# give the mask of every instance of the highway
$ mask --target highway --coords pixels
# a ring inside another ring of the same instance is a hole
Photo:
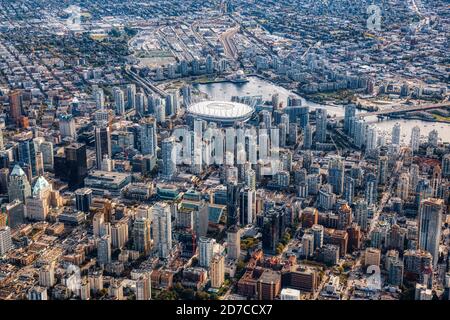
[[[167,96],[166,92],[160,89],[149,81],[141,77],[137,74],[132,71],[131,70],[129,66],[125,66],[125,73],[129,76],[134,80],[148,92],[146,93],[156,93],[162,97],[163,99]]]

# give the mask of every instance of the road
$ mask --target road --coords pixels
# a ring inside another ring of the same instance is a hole
[[[229,58],[235,60],[237,60],[238,56],[236,47],[232,39],[235,34],[239,32],[239,26],[235,26],[235,27],[229,29],[220,35],[219,39],[223,45],[224,47],[225,55]]]

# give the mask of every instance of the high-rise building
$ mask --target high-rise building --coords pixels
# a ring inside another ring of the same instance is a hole
[[[115,111],[117,115],[123,115],[125,112],[125,99],[123,91],[120,88],[116,87],[114,89],[113,87],[113,92],[115,108]]]
[[[99,239],[97,247],[97,262],[101,265],[109,264],[111,261],[111,237],[108,235],[104,235]]]
[[[134,109],[136,104],[136,86],[133,84],[128,84],[126,88],[127,102],[127,109]]]
[[[337,157],[330,160],[328,166],[328,181],[332,188],[333,193],[337,194],[338,195],[342,194],[343,190],[344,182],[344,164],[340,157]]]
[[[12,245],[11,232],[10,228],[7,226],[0,228],[0,256],[2,256],[10,250],[12,249]]]
[[[162,159],[163,161],[162,176],[167,179],[171,179],[175,176],[177,172],[176,147],[176,141],[174,136],[167,138],[162,141]]]
[[[388,161],[388,157],[386,156],[382,156],[378,157],[378,182],[380,185],[384,185],[386,183],[387,179]]]
[[[236,225],[232,225],[227,231],[227,257],[230,259],[235,260],[239,259],[240,255],[240,230]]]
[[[22,101],[22,95],[20,90],[14,90],[9,93],[9,117],[13,123],[17,124],[19,121],[22,115],[23,110]]]
[[[439,246],[441,235],[443,209],[444,201],[441,199],[429,198],[421,201],[419,209],[419,248],[430,252],[433,257],[433,264],[436,268],[439,256]]]
[[[400,145],[401,131],[401,127],[399,123],[398,122],[393,126],[392,133],[392,144],[396,145]]]
[[[214,255],[211,261],[210,271],[211,285],[212,288],[220,288],[224,282],[225,280],[225,258],[223,255],[217,254],[215,255]]]
[[[210,238],[204,237],[200,237],[199,240],[198,244],[199,254],[199,265],[202,267],[206,267],[207,269],[210,265],[214,252],[215,240]]]
[[[59,128],[62,139],[63,138],[69,137],[70,138],[76,139],[76,132],[75,121],[73,115],[69,114],[60,114],[58,118],[59,122]]]
[[[235,182],[229,182],[227,185],[227,224],[230,228],[230,226],[237,225],[240,219],[240,211],[239,200],[241,192],[242,185]]]
[[[314,239],[314,250],[323,246],[324,231],[324,227],[323,226],[318,224],[314,224],[311,228],[311,231],[313,235]]]
[[[64,156],[59,156],[55,157],[55,176],[59,177],[62,180],[68,182],[69,187],[79,187],[84,185],[84,179],[87,175],[87,164],[86,145],[79,143],[72,143],[64,148]]]
[[[377,200],[377,179],[375,175],[371,173],[369,173],[366,178],[365,197],[365,199],[369,205],[375,204]]]
[[[171,212],[170,207],[167,203],[159,202],[154,205],[152,209],[153,213],[154,220],[153,225],[153,236],[154,244],[160,258],[167,258],[169,255],[172,248],[172,235]]]
[[[405,201],[407,201],[409,195],[410,185],[409,187],[410,178],[409,174],[405,172],[404,172],[400,174],[400,175],[397,186],[397,197]]]
[[[95,127],[95,137],[96,157],[96,161],[97,169],[101,170],[101,165],[104,158],[106,155],[110,160],[112,156],[111,145],[111,138],[110,129],[107,124],[103,124],[100,126]]]
[[[350,104],[345,106],[344,126],[344,132],[350,135],[352,134],[351,128],[352,130],[352,122],[354,121],[356,113],[356,107],[354,104]]]
[[[56,282],[55,279],[55,270],[54,265],[55,264],[52,263],[44,265],[39,269],[39,285],[43,287],[50,287],[54,286]]]
[[[33,286],[28,292],[27,296],[28,300],[43,301],[48,300],[47,289],[47,288],[39,286]]]
[[[88,188],[80,188],[75,191],[75,193],[76,209],[83,212],[88,213],[89,211],[92,200],[92,189]]]
[[[18,144],[18,162],[26,166],[31,169],[32,176],[36,176],[37,174],[36,155],[35,145],[32,139],[21,139]]]
[[[326,109],[320,108],[316,110],[316,124],[315,141],[321,143],[326,142],[327,122],[327,113]]]
[[[144,155],[149,155],[156,156],[157,144],[157,126],[155,118],[151,117],[146,117],[140,121],[140,130],[141,152]]]
[[[355,179],[354,179],[350,176],[346,175],[344,179],[344,192],[343,197],[351,206],[353,203],[353,201],[355,192],[355,188],[356,184]]]
[[[136,114],[142,117],[145,114],[146,110],[146,98],[144,93],[140,92],[136,94],[135,108]]]
[[[442,175],[445,177],[450,177],[450,153],[448,153],[444,155],[442,159]]]
[[[368,205],[366,201],[362,199],[360,199],[356,201],[354,210],[355,218],[355,222],[360,226],[363,231],[367,230],[368,226]]]
[[[15,165],[9,176],[8,191],[8,195],[10,203],[11,202],[17,199],[23,203],[25,203],[27,198],[31,195],[31,187],[27,177],[25,173],[19,165]]]
[[[413,152],[414,153],[415,153],[419,150],[420,142],[420,127],[418,126],[414,126],[411,133],[411,140],[410,145]]]
[[[136,282],[136,300],[151,300],[151,275],[148,273],[144,273],[139,276],[139,277]]]
[[[132,234],[133,242],[133,248],[141,253],[148,254],[151,248],[150,220],[144,217],[137,217],[134,222]]]

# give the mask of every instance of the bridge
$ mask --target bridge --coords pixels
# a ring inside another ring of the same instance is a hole
[[[446,100],[446,102],[434,104],[422,104],[407,106],[394,106],[377,111],[369,112],[357,113],[356,117],[362,118],[370,116],[388,116],[392,114],[399,114],[409,112],[417,111],[421,111],[433,109],[438,109],[448,107],[450,107],[450,102]],[[336,117],[336,120],[340,120],[344,119],[344,117]]]
[[[155,85],[149,81],[141,77],[137,74],[133,72],[129,66],[125,66],[125,73],[135,81],[141,86],[142,86],[147,93],[148,94],[155,93],[159,95],[160,97],[165,98],[167,95],[167,93],[159,88]]]

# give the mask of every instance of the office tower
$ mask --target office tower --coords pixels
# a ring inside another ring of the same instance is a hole
[[[445,177],[450,177],[450,153],[446,153],[448,154],[443,155],[442,162],[442,175]]]
[[[65,164],[63,167],[65,179],[68,183],[70,187],[82,186],[84,183],[84,179],[87,175],[87,166],[86,145],[78,143],[73,143],[65,147]]]
[[[328,168],[328,181],[332,188],[333,193],[337,194],[338,195],[342,194],[343,190],[344,182],[344,164],[341,158],[339,157],[335,157],[329,161]]]
[[[32,220],[45,221],[47,216],[49,212],[53,188],[44,177],[40,176],[36,181],[33,187],[31,196],[26,199],[27,217]]]
[[[23,203],[25,203],[27,198],[31,195],[31,187],[27,177],[25,173],[19,165],[15,165],[9,176],[8,191],[8,195],[10,203],[11,202],[17,199]]]
[[[97,261],[99,265],[103,265],[111,263],[111,237],[108,235],[104,235],[99,239],[97,247]]]
[[[240,192],[239,203],[240,208],[239,209],[239,220],[241,225],[245,226],[253,223],[255,215],[256,205],[256,194],[255,190],[245,187],[246,188],[241,188]]]
[[[88,213],[89,211],[92,200],[92,190],[88,188],[80,188],[75,191],[76,209],[83,212]]]
[[[47,289],[43,287],[38,286],[34,286],[28,291],[27,298],[29,300],[39,301],[43,301],[48,300]]]
[[[272,125],[272,117],[270,112],[266,110],[264,110],[259,113],[259,124],[264,123],[266,129],[270,128]]]
[[[71,138],[76,139],[76,134],[75,121],[72,115],[70,114],[60,114],[58,118],[59,122],[59,127],[60,133],[62,138],[70,137]]]
[[[356,181],[351,177],[347,175],[346,175],[344,179],[344,190],[343,197],[351,206],[353,203],[354,196],[355,190]]]
[[[175,112],[173,96],[172,94],[167,94],[165,98],[165,115],[169,117],[170,117],[175,114]]]
[[[19,121],[21,117],[23,112],[22,99],[22,95],[20,90],[14,90],[9,93],[9,117],[13,123],[17,124]]]
[[[441,169],[439,165],[435,165],[433,169],[432,177],[431,182],[431,187],[433,191],[433,197],[438,198],[440,197],[442,188],[442,176]]]
[[[375,204],[377,200],[377,179],[375,175],[371,173],[369,173],[366,178],[365,191],[365,199],[369,205]]]
[[[441,235],[443,209],[444,201],[441,199],[429,198],[421,201],[419,209],[419,248],[430,252],[433,257],[433,264],[436,268],[439,256],[439,246]]]
[[[327,113],[326,109],[320,108],[316,110],[316,126],[315,141],[318,142],[322,143],[326,142],[327,122]]]
[[[407,201],[409,193],[410,186],[409,185],[410,177],[408,173],[404,172],[402,174],[401,172],[397,185],[397,197],[405,201]]]
[[[228,259],[234,260],[238,260],[240,256],[240,230],[236,225],[232,225],[227,231],[227,255]]]
[[[211,261],[213,257],[214,251],[215,240],[210,238],[204,237],[200,237],[199,240],[198,244],[199,252],[199,265],[202,267],[209,268]]]
[[[42,154],[43,165],[45,170],[49,170],[52,171],[54,167],[54,158],[53,143],[49,141],[43,141],[39,143],[39,150]]]
[[[133,249],[145,254],[149,253],[151,248],[150,227],[150,220],[146,218],[142,217],[137,217],[134,222],[132,234],[133,244]]]
[[[242,184],[239,184],[234,181],[227,184],[227,226],[229,227],[235,225],[237,225],[240,220],[240,211],[239,200],[242,188]]]
[[[362,199],[360,199],[356,201],[354,211],[355,218],[355,222],[360,226],[363,231],[366,231],[368,227],[368,206],[366,201]]]
[[[400,145],[401,129],[401,127],[399,123],[396,123],[393,128],[392,131],[392,144],[396,145]]]
[[[149,273],[144,273],[139,276],[139,277],[136,282],[136,300],[151,300],[151,274]]]
[[[118,115],[123,115],[125,112],[125,97],[123,92],[120,88],[116,87],[114,89],[113,87],[113,92],[115,108],[115,113]]]
[[[135,103],[135,107],[136,115],[143,116],[145,115],[146,103],[145,98],[146,100],[144,93],[140,92],[138,94],[137,92],[135,99],[136,99]]]
[[[311,231],[314,238],[314,250],[318,249],[316,248],[321,248],[323,245],[324,232],[324,228],[323,226],[318,224],[314,224],[311,228]]]
[[[152,209],[154,217],[153,228],[153,238],[154,244],[160,258],[167,258],[169,255],[172,248],[172,235],[171,214],[170,207],[167,203],[159,202],[154,205]]]
[[[136,86],[133,84],[128,84],[126,88],[127,102],[127,109],[134,109],[135,107],[135,102],[136,96],[135,98],[136,92]]]
[[[2,227],[0,227],[0,256],[1,256],[8,252],[12,247],[11,231],[10,227],[6,226]]]
[[[312,131],[312,127],[308,124],[307,124],[304,129],[303,144],[303,149],[308,150],[310,150],[312,146],[312,135],[313,137]]]
[[[420,142],[420,127],[418,126],[414,126],[411,133],[411,140],[410,145],[413,152],[414,153],[415,153],[419,150]]]
[[[399,287],[403,284],[404,265],[401,260],[394,260],[390,265],[388,269],[388,283],[391,285]]]
[[[104,158],[106,155],[110,160],[112,156],[111,147],[111,138],[110,129],[107,124],[103,124],[103,125],[95,127],[95,139],[96,155],[96,159],[97,169],[101,170],[101,165]]]
[[[376,126],[372,125],[370,125],[369,127],[368,125],[366,136],[366,151],[368,151],[369,152],[377,149],[378,145],[377,146],[378,140],[378,130]]]
[[[356,113],[356,107],[354,104],[350,104],[345,106],[344,126],[344,132],[351,136],[352,133],[351,131],[352,127],[352,122],[354,121]]]
[[[380,185],[384,185],[386,183],[387,179],[388,164],[388,160],[387,156],[379,156],[378,159],[378,166],[377,170],[378,176],[378,182]]]
[[[366,132],[367,124],[364,119],[361,119],[361,118],[354,121],[352,135],[354,142],[355,145],[359,148],[363,148],[366,142]]]
[[[214,255],[211,262],[210,271],[211,287],[214,288],[220,288],[224,282],[225,280],[225,257],[219,254],[215,254],[217,255]]]
[[[19,163],[25,165],[29,168],[31,168],[32,176],[37,176],[36,155],[35,145],[32,139],[21,139],[18,144],[18,159]]]
[[[39,270],[39,285],[43,287],[52,287],[56,284],[55,275],[55,268],[53,262],[49,264],[43,265]]]
[[[438,145],[439,138],[438,131],[434,129],[429,133],[428,138],[428,144],[433,147],[437,147]]]
[[[104,105],[105,101],[104,92],[102,88],[96,88],[93,93],[93,97],[96,104],[96,108],[102,110],[104,109]]]
[[[155,118],[151,117],[146,117],[140,121],[140,129],[141,151],[142,155],[151,155],[156,157],[157,153],[157,124]]]

